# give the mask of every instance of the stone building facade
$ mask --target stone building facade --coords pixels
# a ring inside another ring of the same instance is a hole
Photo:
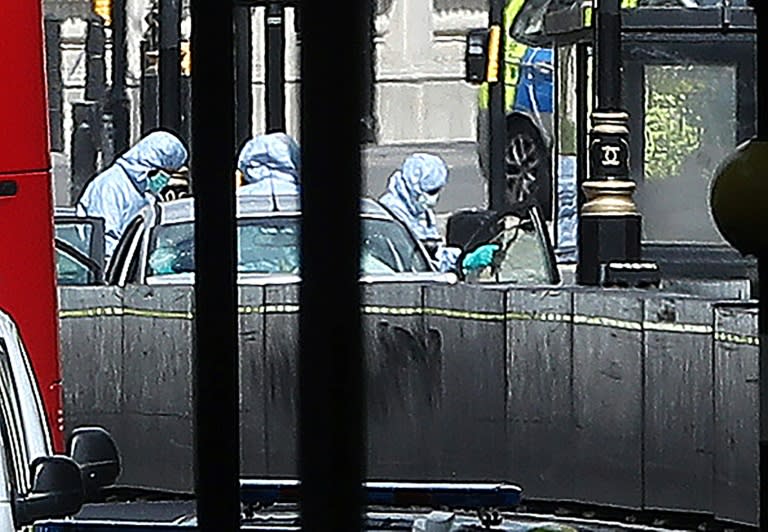
[[[487,0],[378,0],[375,42],[375,107],[378,144],[400,144],[469,141],[475,140],[476,89],[463,81],[464,37],[468,29],[487,25]],[[72,104],[84,98],[85,76],[85,18],[90,14],[90,2],[86,0],[44,0],[46,17],[60,21],[61,72],[63,108],[63,144],[61,152],[54,155],[57,179],[65,179],[71,146]],[[139,86],[141,74],[140,42],[148,28],[147,15],[154,0],[127,0],[128,54],[127,84],[131,103],[131,137],[134,142],[140,134],[140,115]],[[293,28],[293,13],[288,9],[286,19],[286,118],[288,132],[299,136],[298,84],[299,80],[298,46]],[[262,8],[253,8],[253,132],[258,133],[264,129],[264,33]],[[182,34],[188,38],[190,27],[188,10],[185,5]],[[107,53],[107,79],[110,79],[108,48]]]

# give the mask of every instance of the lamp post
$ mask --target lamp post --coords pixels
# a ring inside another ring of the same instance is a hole
[[[594,27],[597,58],[596,64],[597,102],[596,110],[592,113],[589,150],[590,176],[582,186],[587,201],[582,208],[579,222],[578,239],[579,260],[576,273],[578,283],[597,286],[601,281],[601,265],[614,261],[639,261],[641,251],[641,219],[632,197],[636,186],[629,176],[629,114],[622,109],[621,86],[621,17],[619,0],[601,0],[597,9]]]

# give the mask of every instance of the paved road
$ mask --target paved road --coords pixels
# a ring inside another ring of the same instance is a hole
[[[363,191],[367,196],[378,197],[385,191],[389,175],[400,166],[404,159],[410,154],[417,151],[429,152],[441,156],[449,166],[449,183],[441,195],[436,211],[446,212],[465,207],[486,207],[486,181],[479,169],[476,153],[476,146],[474,142],[455,142],[453,143],[393,145],[371,147],[364,150],[363,156],[366,173],[363,184]]]

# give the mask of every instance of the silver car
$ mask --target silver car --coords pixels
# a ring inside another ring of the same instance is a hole
[[[144,208],[127,226],[110,262],[107,273],[107,284],[194,285],[194,207],[192,197],[167,202],[153,203]],[[299,256],[301,212],[298,196],[281,196],[243,195],[237,199],[237,223],[238,245],[237,255],[238,285],[278,284],[298,282],[300,270]],[[428,281],[451,283],[458,281],[455,274],[437,272],[423,247],[407,228],[374,200],[364,198],[361,203],[362,238],[361,255],[361,282],[399,281]]]

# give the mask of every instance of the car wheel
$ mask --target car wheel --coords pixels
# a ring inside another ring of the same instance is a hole
[[[552,188],[548,150],[539,132],[531,125],[526,122],[516,122],[508,128],[508,143],[505,158],[506,167],[507,201],[512,208],[525,208],[536,203],[540,208],[546,220],[551,220],[552,204],[551,192]]]

